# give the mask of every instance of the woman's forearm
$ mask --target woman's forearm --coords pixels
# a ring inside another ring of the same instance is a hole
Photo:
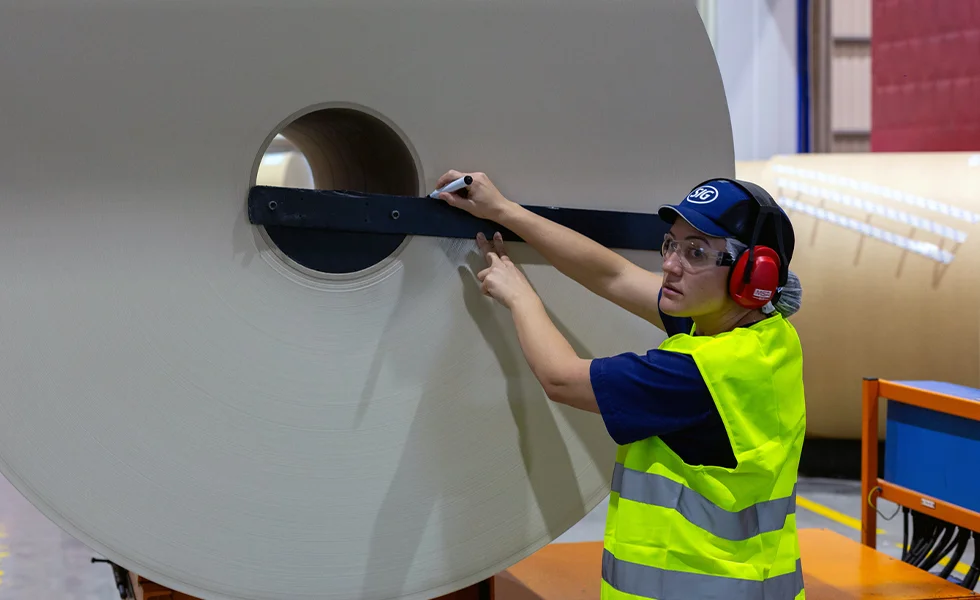
[[[600,413],[591,381],[591,360],[579,357],[551,320],[537,296],[515,304],[511,309],[521,347],[528,364],[550,400],[592,413]]]
[[[628,260],[611,250],[575,231],[534,213],[515,203],[508,201],[494,220],[514,232],[541,254],[546,260],[562,273],[601,296],[605,296],[607,287],[631,265]]]
[[[515,304],[511,310],[516,330],[521,347],[529,366],[536,377],[547,390],[559,384],[569,362],[579,358],[572,347],[551,320],[539,298],[534,296]]]

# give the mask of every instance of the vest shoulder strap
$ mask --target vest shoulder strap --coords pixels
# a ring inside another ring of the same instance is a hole
[[[729,432],[736,457],[741,463],[754,454],[791,442],[805,425],[805,403],[802,384],[802,351],[798,335],[794,327],[779,314],[754,324],[712,336],[676,335],[666,339],[660,348],[690,355],[696,363]]]

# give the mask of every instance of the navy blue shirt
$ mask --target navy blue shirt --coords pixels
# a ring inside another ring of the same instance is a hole
[[[606,429],[616,443],[622,445],[657,436],[687,464],[735,468],[736,462],[728,435],[715,404],[695,362],[689,355],[654,349],[643,355],[628,353],[593,360],[591,366],[591,382]],[[672,317],[659,312],[668,335],[692,332],[693,319]]]

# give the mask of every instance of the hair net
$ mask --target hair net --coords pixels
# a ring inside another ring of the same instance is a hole
[[[786,284],[777,289],[776,301],[768,303],[761,309],[764,314],[770,315],[778,311],[783,317],[787,318],[799,311],[802,301],[802,285],[797,275],[789,270]],[[726,251],[734,258],[747,249],[747,245],[733,238],[726,238]]]

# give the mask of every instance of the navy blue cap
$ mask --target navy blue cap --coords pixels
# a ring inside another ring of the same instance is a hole
[[[752,224],[748,220],[752,212],[753,198],[743,189],[731,181],[723,180],[710,180],[693,189],[679,205],[662,205],[658,211],[660,218],[672,225],[678,214],[696,229],[710,237],[733,237],[739,240],[746,224]],[[751,235],[751,229],[747,233]]]
[[[752,245],[754,230],[762,212],[773,215],[773,220],[767,219],[754,242],[774,249],[782,255],[783,269],[787,268],[794,252],[795,238],[791,221],[766,190],[751,182],[718,178],[706,181],[693,189],[683,201],[676,205],[663,205],[658,210],[659,218],[672,225],[678,215],[699,231],[711,237],[731,237],[747,245]]]

